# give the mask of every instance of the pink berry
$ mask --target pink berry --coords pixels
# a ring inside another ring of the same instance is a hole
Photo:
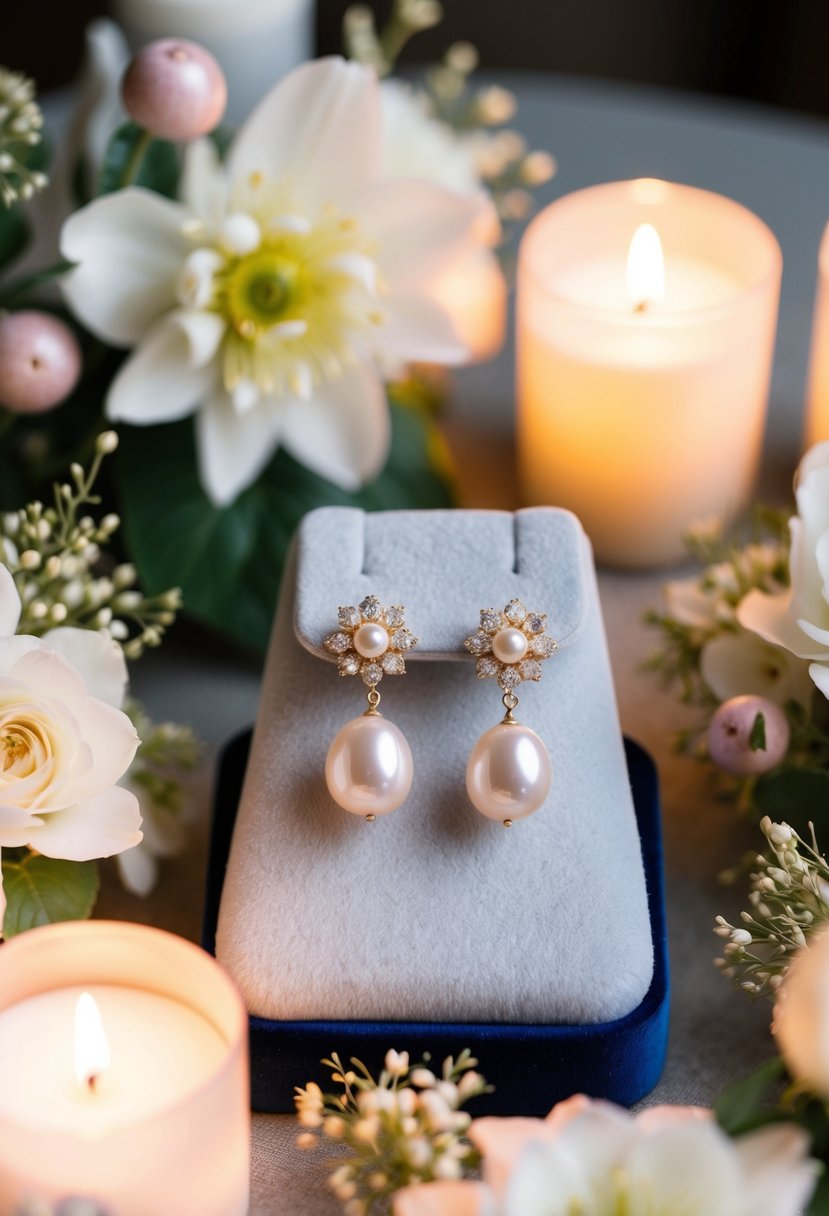
[[[71,330],[60,320],[48,314],[30,310],[10,313],[0,319],[0,404],[17,413],[37,413],[49,410],[65,399],[77,384],[81,370],[81,353],[76,339]]]
[[[790,742],[790,728],[785,715],[781,708],[766,698],[754,695],[741,695],[733,698],[721,704],[713,715],[708,731],[708,744],[710,757],[717,766],[734,776],[751,776],[763,774],[777,766],[785,756]],[[752,749],[751,738],[755,723],[759,714],[763,715],[765,731],[765,749]]]
[[[125,108],[136,123],[157,137],[177,141],[191,140],[207,134],[217,126],[224,114],[227,98],[226,82],[219,64],[209,52],[198,44],[180,39],[169,38],[152,42],[134,56],[125,74],[122,85],[122,98]]]

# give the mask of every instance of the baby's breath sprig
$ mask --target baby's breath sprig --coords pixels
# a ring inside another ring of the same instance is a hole
[[[89,471],[76,463],[70,467],[70,479],[55,486],[53,507],[37,501],[0,518],[0,558],[13,575],[23,605],[17,632],[39,637],[57,625],[104,630],[123,647],[127,659],[139,658],[145,647],[158,646],[182,602],[178,588],[148,598],[136,587],[137,573],[131,564],[115,565],[103,574],[102,551],[120,527],[120,517],[110,513],[97,520],[83,509],[100,506],[101,500],[93,491],[104,458],[117,449],[118,437],[112,430],[99,435]]]
[[[40,143],[42,137],[43,117],[35,98],[35,86],[32,80],[19,73],[0,67],[0,201],[8,209],[19,199],[27,200],[47,185],[47,177],[41,172],[28,168],[28,159],[33,147]]]
[[[722,957],[716,960],[717,967],[742,990],[752,997],[764,996],[773,1000],[793,957],[806,943],[809,936],[829,923],[829,866],[818,850],[813,829],[811,844],[807,843],[788,825],[764,817],[760,825],[768,843],[768,852],[757,856],[757,870],[751,874],[750,911],[742,912],[740,926],[733,925],[720,916],[716,918],[715,934],[727,940]]]
[[[348,1070],[337,1054],[323,1061],[342,1092],[327,1094],[314,1082],[296,1090],[295,1101],[300,1124],[307,1130],[299,1137],[300,1147],[312,1147],[320,1142],[317,1134],[351,1148],[353,1157],[337,1162],[328,1182],[335,1195],[344,1203],[346,1216],[368,1216],[404,1186],[439,1179],[456,1179],[479,1162],[476,1150],[463,1139],[472,1119],[461,1107],[473,1098],[493,1090],[476,1070],[477,1062],[468,1050],[444,1060],[440,1076],[430,1069],[428,1056],[422,1063],[411,1065],[408,1052],[388,1051],[380,1077],[375,1079],[361,1061],[352,1058]]]
[[[381,78],[390,75],[403,50],[412,37],[439,24],[443,20],[444,10],[439,0],[394,0],[386,25],[378,29],[373,10],[366,4],[351,5],[346,11],[343,21],[343,36],[347,56],[374,67]]]

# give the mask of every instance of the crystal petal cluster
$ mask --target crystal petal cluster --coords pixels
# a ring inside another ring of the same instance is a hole
[[[557,642],[547,633],[547,615],[529,611],[519,599],[513,599],[501,610],[487,608],[481,610],[479,631],[465,639],[464,646],[477,660],[477,674],[482,679],[494,677],[504,692],[513,692],[524,681],[540,681],[542,672],[541,663],[558,650]]]
[[[338,610],[339,629],[325,638],[324,647],[338,659],[339,675],[344,676],[360,675],[367,687],[375,687],[385,675],[405,675],[405,657],[417,644],[417,639],[405,625],[405,608],[397,604],[386,609],[376,596],[370,595],[364,598],[358,606],[341,606]]]

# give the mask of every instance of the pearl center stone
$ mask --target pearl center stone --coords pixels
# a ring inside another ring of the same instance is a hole
[[[389,648],[389,636],[387,630],[379,624],[368,622],[361,625],[354,634],[354,647],[358,654],[367,659],[375,659],[381,657]]]
[[[524,658],[528,650],[528,641],[526,635],[518,628],[510,627],[501,630],[493,637],[492,648],[494,656],[500,661],[506,664],[515,664]]]

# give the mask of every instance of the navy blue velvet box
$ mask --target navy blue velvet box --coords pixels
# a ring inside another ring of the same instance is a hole
[[[630,740],[624,742],[643,853],[654,948],[654,971],[650,988],[640,1005],[624,1017],[609,1023],[588,1025],[437,1024],[408,1022],[278,1021],[250,1016],[252,1109],[272,1113],[293,1111],[293,1088],[315,1078],[322,1084],[328,1079],[319,1062],[336,1050],[344,1059],[355,1055],[377,1072],[389,1047],[408,1051],[414,1061],[429,1054],[435,1062],[469,1047],[495,1090],[469,1108],[476,1114],[544,1115],[557,1102],[578,1091],[629,1106],[648,1093],[660,1077],[667,1049],[669,992],[658,781],[655,766],[646,752]],[[202,943],[213,954],[224,877],[251,739],[249,730],[232,741],[222,755],[217,781]]]

